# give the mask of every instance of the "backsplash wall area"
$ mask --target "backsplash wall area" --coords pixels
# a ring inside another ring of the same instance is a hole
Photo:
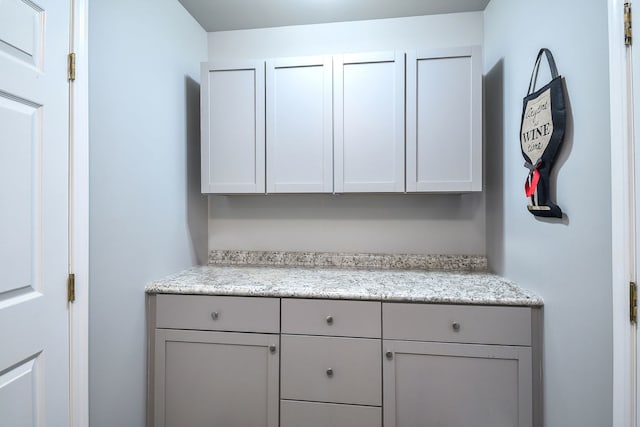
[[[485,254],[486,241],[485,222],[485,200],[483,194],[447,195],[324,195],[209,196],[209,249],[224,249],[392,253]],[[416,17],[209,33],[209,60],[268,58],[322,54],[420,48],[450,47],[483,44],[483,14],[478,12]]]
[[[380,253],[454,254],[485,255],[485,234],[484,197],[479,194],[462,195],[337,195],[209,196],[209,249],[232,249]]]

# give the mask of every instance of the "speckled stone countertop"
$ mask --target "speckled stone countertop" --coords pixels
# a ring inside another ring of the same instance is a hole
[[[209,254],[208,265],[242,265],[278,267],[289,267],[293,266],[302,267],[353,268],[389,269],[398,270],[460,271],[487,271],[487,259],[483,256],[461,255],[432,255],[398,254],[337,253],[319,252],[254,251],[230,250],[212,250]]]
[[[222,295],[368,300],[389,301],[489,305],[536,306],[544,305],[541,297],[499,276],[480,271],[432,271],[408,269],[354,268],[349,268],[293,266],[208,265],[192,268],[146,285],[146,293]]]

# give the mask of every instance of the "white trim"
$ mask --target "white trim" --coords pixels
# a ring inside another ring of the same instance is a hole
[[[628,94],[631,90],[628,69],[627,49],[624,45],[623,32],[624,25],[623,20],[624,0],[608,0],[609,30],[611,125],[611,198],[612,220],[612,286],[613,308],[613,412],[612,426],[636,427],[635,394],[634,368],[635,360],[634,329],[629,322],[628,297],[628,285],[634,274],[632,267],[633,243],[631,234],[633,227],[632,166],[630,126],[633,124]]]
[[[71,42],[71,50],[76,53],[76,79],[70,86],[70,142],[70,271],[75,274],[76,292],[76,301],[70,305],[70,426],[75,427],[89,427],[89,371],[88,367],[89,353],[88,312],[89,300],[89,134],[88,97],[88,7],[89,0],[72,0],[72,10],[73,16]]]

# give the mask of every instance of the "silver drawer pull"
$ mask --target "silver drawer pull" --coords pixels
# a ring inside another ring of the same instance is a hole
[[[452,323],[452,327],[454,331],[459,332],[461,327],[460,323],[455,321],[453,322]]]
[[[211,317],[214,321],[218,320],[219,316],[219,313],[215,311],[211,313]]]
[[[329,377],[333,377],[334,373],[333,369],[331,368],[330,368],[326,370],[326,375]]]
[[[393,360],[393,352],[391,351],[386,351],[385,355],[387,359],[391,360],[392,358]]]
[[[332,315],[326,317],[326,323],[330,325],[332,325],[334,320]]]
[[[273,354],[277,353],[276,352],[276,346],[274,345],[270,345],[269,347],[269,351]]]

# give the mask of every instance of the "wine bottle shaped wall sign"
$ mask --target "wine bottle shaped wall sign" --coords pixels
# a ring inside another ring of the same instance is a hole
[[[520,136],[522,154],[525,160],[525,166],[529,171],[525,184],[525,193],[530,202],[528,209],[534,216],[562,218],[562,209],[550,200],[550,193],[549,189],[551,171],[564,138],[566,123],[566,109],[564,97],[563,79],[558,73],[554,58],[550,50],[543,47],[539,52],[531,76],[528,92],[523,101],[523,109]],[[535,90],[539,70],[543,54],[545,55],[551,72],[552,80],[540,89]]]

